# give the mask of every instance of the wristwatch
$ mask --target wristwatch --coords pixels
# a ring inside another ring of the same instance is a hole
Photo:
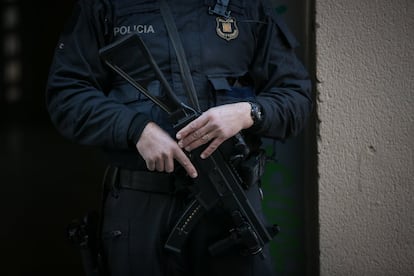
[[[259,104],[254,102],[249,102],[249,103],[251,106],[251,117],[253,121],[253,126],[254,126],[260,123],[262,120],[263,119],[262,114],[261,108]]]

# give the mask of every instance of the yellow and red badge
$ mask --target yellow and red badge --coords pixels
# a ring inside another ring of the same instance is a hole
[[[216,31],[219,37],[220,37],[228,41],[229,41],[238,37],[239,31],[236,23],[236,19],[233,17],[225,18],[221,17],[217,17],[216,20],[217,24],[216,27]]]

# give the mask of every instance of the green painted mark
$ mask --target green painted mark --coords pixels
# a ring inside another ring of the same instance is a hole
[[[281,6],[277,6],[275,9],[277,14],[282,14],[286,13],[287,9],[288,9],[286,5],[279,5]]]

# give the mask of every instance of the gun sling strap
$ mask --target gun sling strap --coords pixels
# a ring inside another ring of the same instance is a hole
[[[195,88],[185,54],[185,52],[180,39],[174,20],[169,7],[165,0],[160,0],[160,8],[165,24],[168,33],[173,47],[176,53],[179,66],[181,73],[182,80],[191,104],[197,111],[201,111],[198,101]]]

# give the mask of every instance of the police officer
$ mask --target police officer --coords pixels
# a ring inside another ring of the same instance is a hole
[[[110,275],[124,276],[129,275],[274,275],[268,248],[264,250],[267,258],[263,259],[256,255],[244,255],[232,250],[216,256],[209,254],[207,247],[229,230],[219,209],[213,210],[203,218],[190,235],[182,254],[175,254],[164,249],[165,240],[189,199],[188,193],[178,187],[189,186],[199,173],[186,154],[203,145],[208,145],[200,156],[206,159],[225,141],[240,132],[245,136],[253,154],[257,153],[261,144],[260,137],[285,139],[300,132],[303,128],[311,109],[311,86],[308,74],[294,52],[297,42],[280,19],[274,15],[271,5],[265,0],[219,0],[167,0],[182,41],[202,115],[178,131],[173,130],[163,111],[106,66],[98,55],[99,49],[134,32],[139,32],[177,96],[184,102],[189,103],[176,55],[172,46],[160,8],[160,0],[78,0],[72,17],[61,34],[50,70],[46,93],[48,110],[53,123],[63,136],[80,144],[99,147],[107,154],[109,166],[105,176],[105,182],[109,191],[105,196],[102,233],[103,249]],[[149,91],[162,92],[159,82],[147,73],[148,65],[143,58],[136,63],[136,77]],[[244,192],[264,222],[258,180]]]

